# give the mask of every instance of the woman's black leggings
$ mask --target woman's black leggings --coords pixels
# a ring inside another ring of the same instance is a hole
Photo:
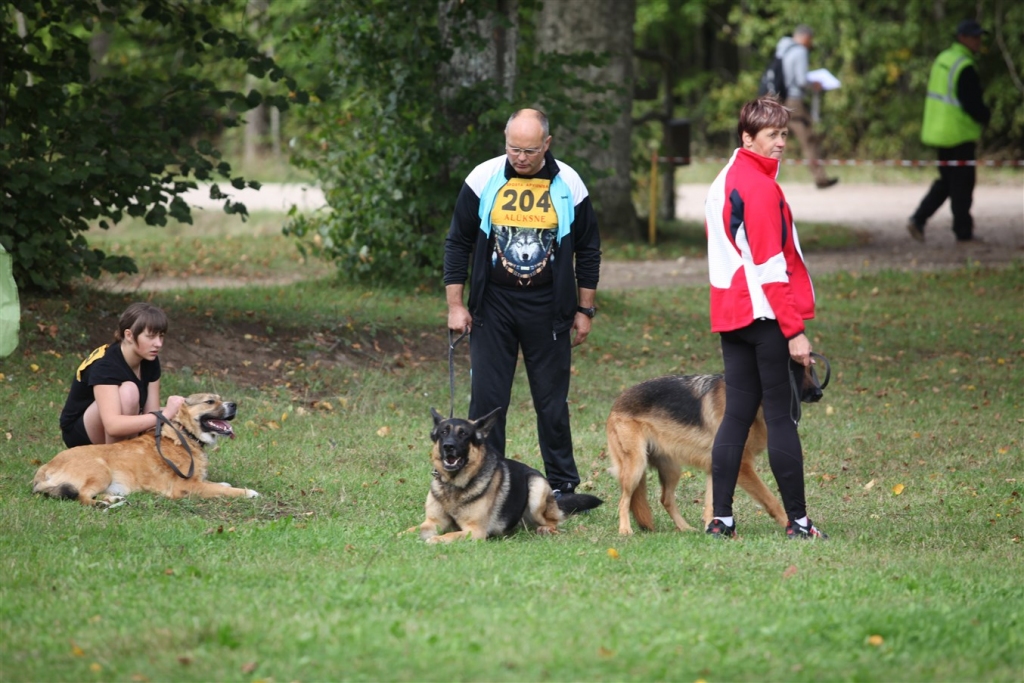
[[[791,387],[789,377],[790,358],[788,344],[776,320],[756,320],[745,328],[720,334],[725,370],[726,394],[725,415],[716,435],[712,451],[713,513],[716,517],[732,516],[732,504],[745,443],[759,407],[763,407],[767,430],[767,444],[770,465],[778,486],[784,507],[790,520],[803,518],[806,513],[802,450],[796,424],[791,415]]]

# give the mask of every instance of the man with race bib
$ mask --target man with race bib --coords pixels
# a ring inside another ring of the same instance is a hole
[[[479,164],[467,177],[460,192],[445,245],[444,268],[449,329],[462,333],[472,331],[470,349],[472,372],[469,419],[477,419],[499,407],[503,409],[487,441],[505,455],[505,427],[518,356],[522,352],[536,415],[540,449],[549,483],[559,493],[572,492],[581,481],[574,461],[568,404],[572,347],[584,342],[591,329],[600,265],[600,237],[588,190],[575,170],[549,153],[551,139],[547,117],[539,110],[523,109],[512,114],[505,128],[505,154]],[[468,306],[463,302],[466,279],[470,281]]]

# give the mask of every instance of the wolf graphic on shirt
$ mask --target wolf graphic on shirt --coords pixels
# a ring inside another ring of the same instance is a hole
[[[517,280],[519,285],[528,285],[537,276],[543,272],[554,258],[553,250],[555,231],[495,225],[494,230],[495,237],[492,258],[492,267],[500,265],[512,280]]]
[[[514,232],[509,239],[505,251],[507,258],[511,253],[513,261],[523,265],[536,263],[544,253],[542,242],[538,237],[536,230],[522,229],[512,229]]]

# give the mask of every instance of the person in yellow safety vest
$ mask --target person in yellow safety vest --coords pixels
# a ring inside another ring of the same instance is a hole
[[[976,144],[991,115],[983,100],[981,83],[975,67],[974,56],[979,52],[984,35],[988,33],[976,20],[963,20],[956,28],[956,42],[937,57],[932,67],[927,88],[921,136],[923,144],[936,147],[939,161],[976,161]],[[953,230],[958,244],[970,245],[982,241],[974,235],[973,220],[970,213],[976,177],[976,166],[972,163],[968,165],[939,165],[939,175],[908,222],[907,229],[913,239],[923,243],[925,223],[949,197],[953,216]]]

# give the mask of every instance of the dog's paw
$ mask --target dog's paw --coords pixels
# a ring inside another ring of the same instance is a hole
[[[260,495],[257,491],[249,489],[246,489],[246,493],[245,497],[248,498],[255,498],[260,497]]]
[[[101,498],[97,498],[94,504],[96,508],[107,510],[116,508],[123,505],[128,501],[124,496],[108,495]]]
[[[557,527],[551,526],[546,526],[542,525],[537,527],[536,532],[539,535],[554,535],[558,533]]]

